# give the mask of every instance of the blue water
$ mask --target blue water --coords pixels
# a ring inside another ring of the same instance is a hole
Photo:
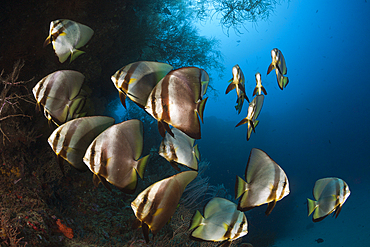
[[[370,5],[365,1],[283,1],[267,21],[245,24],[246,28],[239,29],[242,33],[234,32],[231,28],[228,36],[222,29],[217,18],[196,24],[203,36],[219,38],[225,71],[207,71],[212,77],[211,83],[219,96],[210,91],[204,115],[204,123],[201,127],[202,139],[197,141],[203,159],[212,163],[205,174],[210,177],[211,184],[224,184],[233,198],[236,175],[243,177],[250,150],[255,147],[263,150],[285,170],[290,183],[290,195],[279,202],[270,217],[270,221],[264,218],[255,223],[255,227],[272,228],[276,235],[286,234],[287,229],[276,223],[287,218],[298,202],[299,206],[306,203],[306,197],[312,198],[312,189],[316,180],[325,177],[339,177],[346,181],[354,194],[369,187],[369,140],[370,136],[369,123],[370,105],[367,98],[370,88],[369,58],[370,22]],[[236,124],[247,115],[247,101],[239,116],[234,108],[236,99],[235,89],[225,96],[232,68],[235,64],[239,65],[244,73],[246,84],[245,88],[250,101],[255,84],[255,72],[261,72],[262,82],[267,91],[262,110],[258,118],[260,123],[248,142],[246,139],[246,124],[235,128]],[[274,71],[266,76],[267,69],[271,61],[271,51],[274,47],[281,50],[285,58],[288,70],[289,83],[283,91],[279,89]],[[252,210],[251,214],[263,214],[266,204],[260,208]],[[300,212],[301,216],[306,217],[306,212]]]
[[[296,205],[291,203],[300,198],[299,204],[305,204],[305,197],[312,197],[312,189],[316,180],[325,177],[338,177],[344,179],[350,187],[352,194],[347,201],[355,200],[353,194],[368,190],[369,186],[369,119],[370,105],[368,101],[368,95],[370,91],[369,57],[370,21],[370,5],[365,1],[292,1],[278,6],[269,21],[249,25],[242,35],[237,35],[231,30],[228,38],[216,23],[207,23],[200,26],[205,35],[214,36],[222,40],[222,49],[226,71],[223,79],[214,78],[213,84],[220,93],[218,98],[208,100],[202,132],[202,138],[199,142],[201,153],[213,166],[207,171],[213,183],[224,183],[234,196],[235,175],[243,176],[250,151],[253,147],[262,149],[284,169],[289,179],[291,194],[277,204],[271,215],[271,221],[262,220],[279,235],[288,230],[277,223],[286,220]],[[228,80],[232,77],[231,70],[235,64],[239,64],[246,79],[246,91],[250,100],[255,86],[254,73],[261,72],[262,82],[268,93],[259,117],[260,123],[248,142],[246,138],[246,125],[234,127],[246,114],[246,105],[239,116],[234,109],[236,97],[235,91],[225,95]],[[270,51],[275,47],[281,50],[287,62],[289,83],[283,91],[279,89],[274,72],[266,76],[267,68],[271,62]],[[344,212],[347,205],[343,205]],[[358,201],[352,204],[363,203]],[[306,211],[301,214],[305,217]]]

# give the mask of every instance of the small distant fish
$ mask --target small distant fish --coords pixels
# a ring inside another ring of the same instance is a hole
[[[238,43],[240,43],[240,40],[235,41]]]
[[[231,90],[236,89],[237,95],[237,104],[235,107],[238,112],[238,114],[240,113],[245,99],[249,102],[249,100],[245,92],[245,80],[244,75],[238,64],[236,64],[232,69],[232,73],[233,77],[227,82],[231,82],[230,83],[227,88],[225,94],[228,94]]]
[[[65,19],[61,19],[50,22],[50,26],[49,35],[44,42],[44,46],[48,45],[51,41],[53,48],[61,63],[65,62],[71,54],[71,62],[80,55],[84,53],[83,51],[77,50],[86,44],[91,38],[94,32],[91,28],[85,25],[69,20]]]
[[[114,124],[114,119],[110,117],[100,116],[94,116],[90,117],[83,117],[72,120],[69,121],[55,129],[48,139],[48,143],[56,154],[58,159],[59,164],[63,172],[63,159],[64,159],[73,166],[77,169],[81,171],[87,171],[88,167],[83,163],[83,158],[88,147],[93,140],[102,132],[109,127]]]
[[[136,119],[132,119],[112,126],[107,129],[94,139],[94,140],[88,147],[83,159],[85,163],[94,174],[94,185],[97,186],[101,181],[103,185],[110,190],[108,182],[114,185],[124,192],[130,194],[135,192],[137,185],[137,173],[143,179],[145,167],[148,161],[149,155],[139,159],[142,153],[143,145],[143,125],[141,121]]]
[[[259,122],[257,119],[259,115],[263,105],[264,100],[264,96],[262,93],[261,95],[257,95],[252,101],[253,102],[249,103],[247,116],[238,123],[235,127],[237,127],[243,124],[247,124],[247,141],[249,140],[252,132],[252,129],[255,133],[255,129]]]
[[[255,75],[256,82],[256,86],[253,92],[253,96],[256,95],[261,95],[262,93],[263,92],[266,96],[267,94],[267,93],[264,87],[262,86],[261,75],[258,71]]]
[[[212,242],[224,241],[218,246],[229,246],[232,241],[244,236],[248,233],[248,226],[247,219],[244,213],[238,210],[236,204],[223,198],[216,197],[207,203],[204,210],[204,218],[198,210],[197,210],[191,221],[190,230],[192,230],[190,237],[191,239],[203,241],[214,241]]]
[[[348,186],[346,182],[338,178],[331,177],[327,178],[320,179],[316,181],[314,186],[313,193],[315,200],[308,199],[308,216],[313,213],[313,222],[317,222],[322,220],[326,217],[333,212],[335,212],[333,216],[337,217],[341,210],[343,205],[351,193]]]
[[[280,89],[283,90],[287,85],[289,81],[288,77],[283,76],[287,74],[287,69],[284,57],[280,50],[276,48],[273,48],[271,52],[272,62],[268,68],[267,74],[269,74],[274,68],[275,70],[278,84]]]
[[[160,145],[159,154],[163,157],[167,159],[176,170],[180,171],[180,169],[177,165],[177,163],[188,167],[194,170],[198,170],[198,160],[200,160],[200,155],[197,144],[194,146],[195,139],[191,138],[181,131],[175,128],[171,128],[174,135],[173,138],[168,132]]]
[[[168,15],[172,15],[170,11],[166,6],[163,10],[163,14],[164,13]]]
[[[145,107],[148,97],[150,93],[157,83],[169,72],[174,68],[171,65],[164,63],[148,61],[139,61],[127,65],[123,67],[114,74],[111,78],[115,86],[119,92],[120,99],[123,106],[126,108],[126,104],[125,102],[126,96],[128,97],[140,107],[143,108]]]
[[[77,117],[85,116],[80,112],[84,106],[86,98],[81,89],[85,76],[79,72],[70,70],[61,70],[50,74],[39,81],[32,90],[37,103],[36,107],[39,111],[41,105],[44,107],[44,113],[47,119],[54,122],[57,126]]]
[[[185,188],[190,182],[194,180],[198,173],[195,171],[185,171],[155,183],[150,186],[140,193],[131,204],[132,209],[137,219],[136,219],[132,227],[137,228],[141,226],[146,243],[149,243],[149,230],[155,235],[167,224],[176,210],[183,192]]]
[[[238,206],[238,210],[246,211],[258,206],[268,203],[268,207],[265,214],[269,215],[275,206],[276,202],[280,200],[289,194],[289,184],[287,176],[281,167],[275,162],[263,151],[254,147],[250,153],[250,154],[245,173],[246,182],[238,176],[235,186],[236,199],[241,197]]]
[[[205,84],[209,82],[205,79],[209,77],[205,71],[196,67],[183,67],[169,72],[153,89],[150,94],[144,109],[158,121],[158,128],[162,137],[164,137],[166,131],[173,137],[174,135],[169,126],[170,125],[180,130],[193,139],[200,139],[201,137],[199,117],[203,123],[203,114],[205,105],[207,98],[203,99],[203,95],[206,90]]]

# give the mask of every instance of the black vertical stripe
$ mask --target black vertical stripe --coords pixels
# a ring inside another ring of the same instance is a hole
[[[156,95],[157,87],[158,86],[154,87],[152,91],[151,96],[152,111],[153,117],[159,121],[161,120],[159,118],[158,120],[158,115],[156,111]]]
[[[73,123],[68,126],[69,127],[66,133],[62,146],[63,147],[60,153],[60,155],[64,158],[66,158],[67,152],[66,153],[67,148],[69,145],[73,137],[73,136],[77,129],[79,123],[80,124],[81,124],[81,120],[78,124]],[[61,128],[61,129],[65,128],[65,126]]]
[[[280,175],[281,171],[277,165],[275,163],[274,166],[274,177],[273,188],[271,190],[270,194],[268,198],[268,201],[275,201],[277,198],[277,192],[280,179]]]
[[[170,111],[169,102],[169,97],[170,97],[169,93],[170,77],[172,76],[166,76],[163,80],[161,86],[161,93],[160,91],[161,96],[162,110],[162,114],[160,120],[164,120],[165,122],[169,123],[171,119],[169,111]]]

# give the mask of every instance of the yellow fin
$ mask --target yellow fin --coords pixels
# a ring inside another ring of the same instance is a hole
[[[189,230],[191,230],[199,226],[204,218],[203,217],[199,211],[197,210],[193,217],[191,221],[191,224]]]
[[[130,84],[134,83],[137,79],[133,78],[130,78],[129,82],[127,83]]]
[[[236,199],[240,197],[247,189],[247,184],[243,179],[238,176],[236,176],[235,192],[236,198]]]
[[[73,51],[71,56],[70,63],[74,60],[79,56],[83,54],[84,53],[86,52],[82,51],[76,49],[76,50]]]
[[[308,210],[308,216],[311,215],[316,208],[317,206],[316,201],[312,200],[308,198],[307,197],[308,203],[307,202]]]
[[[161,215],[161,213],[163,210],[163,208],[158,208],[154,214],[153,213],[153,217],[158,216],[160,213]]]

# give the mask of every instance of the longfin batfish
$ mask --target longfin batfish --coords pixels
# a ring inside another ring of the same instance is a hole
[[[173,137],[167,132],[161,143],[159,149],[159,154],[170,162],[175,162],[188,167],[194,170],[198,170],[198,160],[200,159],[200,155],[197,144],[194,146],[195,139],[191,138],[181,131],[175,128],[171,128],[172,131],[175,137]]]
[[[262,93],[263,92],[266,96],[267,94],[267,93],[265,89],[262,85],[261,75],[258,71],[255,75],[256,82],[256,86],[253,92],[253,96],[256,95],[261,95]]]
[[[193,139],[200,139],[201,137],[199,117],[203,123],[203,112],[207,98],[202,98],[205,91],[202,86],[205,71],[196,67],[184,67],[169,72],[153,89],[148,98],[145,109],[152,116],[158,121],[158,128],[162,137],[164,137],[166,131],[174,136],[169,126],[170,125],[180,130]]]
[[[94,32],[91,28],[85,25],[66,19],[60,19],[51,22],[50,25],[49,35],[44,42],[44,46],[48,45],[51,41],[53,48],[61,63],[65,62],[71,54],[71,62],[80,55],[84,53],[83,51],[77,50],[86,44],[91,38]]]
[[[143,125],[141,121],[136,119],[132,119],[112,126],[107,129],[94,139],[94,140],[89,146],[84,156],[83,160],[85,163],[94,174],[94,175],[99,177],[99,182],[103,179],[114,185],[124,192],[130,194],[134,193],[137,186],[137,173],[142,179],[144,173],[145,167],[148,161],[149,155],[146,156],[140,159],[143,148]]]
[[[277,164],[263,151],[254,147],[250,153],[250,154],[245,173],[246,182],[238,176],[235,186],[235,191],[236,199],[240,197],[238,209],[242,211],[246,211],[256,207],[267,203],[268,207],[265,213],[269,215],[277,202],[289,194],[289,184],[287,176],[281,167]]]
[[[232,73],[233,77],[229,80],[230,84],[228,86],[226,90],[226,94],[228,94],[231,90],[236,89],[237,95],[237,104],[235,107],[238,112],[238,114],[240,113],[245,99],[249,102],[249,100],[246,94],[245,89],[245,80],[244,75],[238,64],[232,68]]]
[[[341,179],[332,177],[330,178],[326,178],[320,179],[316,181],[314,186],[313,193],[315,200],[308,199],[308,215],[311,215],[313,212],[313,221],[316,222],[323,220],[326,217],[333,212],[336,218],[339,214],[343,205],[351,193],[348,186],[346,182]]]
[[[230,201],[223,198],[215,197],[206,204],[204,211],[204,218],[198,210],[197,210],[192,219],[189,230],[191,230],[190,238],[194,240],[207,241],[211,241],[215,242],[222,241],[230,242],[244,236],[248,233],[248,226],[247,219],[244,213],[238,210],[236,204]]]
[[[102,132],[109,127],[114,124],[114,119],[110,117],[102,116],[93,116],[91,117],[83,117],[79,118],[69,121],[55,129],[48,139],[49,144],[58,157],[61,157],[77,169],[81,171],[85,171],[89,168],[83,163],[83,158],[88,147],[95,138]],[[63,164],[59,163],[60,167]]]
[[[280,89],[283,90],[283,88],[285,88],[289,82],[289,81],[288,77],[285,76],[283,76],[287,74],[287,69],[285,60],[283,55],[279,49],[275,48],[271,50],[272,63],[269,65],[267,73],[268,75],[274,68],[275,70],[278,84]]]
[[[264,99],[264,95],[258,95],[249,103],[247,116],[238,123],[235,127],[237,127],[243,124],[247,124],[247,140],[249,140],[253,129],[253,132],[255,132],[255,129],[259,122],[257,119],[259,115],[263,105]]]
[[[144,237],[147,243],[149,242],[149,229],[154,236],[160,231],[165,224],[169,221],[176,210],[177,207],[182,194],[185,188],[198,174],[196,171],[185,171],[165,179],[159,181],[153,184],[140,193],[131,204],[131,206],[137,219],[134,225],[137,227],[141,225],[143,230]]]
[[[140,107],[143,108],[145,107],[148,97],[150,93],[154,87],[165,75],[173,69],[171,65],[164,63],[148,61],[139,61],[127,65],[123,67],[114,74],[111,78],[115,86],[119,92],[120,97],[122,105],[126,108],[126,104],[125,102],[126,96],[128,97]]]
[[[85,76],[79,72],[71,70],[61,70],[52,73],[40,80],[35,86],[32,91],[37,102],[37,108],[44,107],[44,113],[46,118],[52,121],[58,126],[81,115],[81,110],[85,104],[86,98],[81,91],[81,89]]]

